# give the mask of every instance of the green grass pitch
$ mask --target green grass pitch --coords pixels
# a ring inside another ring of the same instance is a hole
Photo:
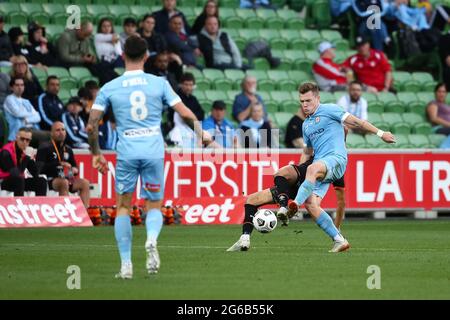
[[[241,226],[164,226],[159,242],[159,249],[162,262],[159,274],[148,276],[145,271],[145,255],[143,247],[145,239],[145,226],[133,227],[134,238],[133,247],[134,279],[126,281],[113,279],[119,268],[119,260],[112,227],[49,229],[0,229],[0,299],[450,299],[450,220],[441,219],[434,221],[390,220],[380,221],[345,221],[343,231],[352,246],[349,252],[334,254],[327,253],[332,243],[317,226],[309,220],[294,222],[287,228],[278,227],[274,232],[267,234],[253,233],[251,250],[247,252],[224,252],[239,238]],[[66,272],[69,265],[78,265],[81,270],[81,290],[67,290],[66,282],[69,276]],[[381,289],[368,290],[367,279],[372,275],[366,271],[370,265],[379,266],[381,271]]]

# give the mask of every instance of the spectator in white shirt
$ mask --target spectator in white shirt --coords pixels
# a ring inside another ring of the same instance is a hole
[[[346,111],[355,116],[363,120],[367,120],[368,118],[367,107],[368,109],[368,104],[366,99],[362,97],[362,84],[357,81],[352,81],[349,87],[348,94],[346,94],[339,99],[337,103],[340,106]],[[350,128],[352,132],[362,134],[362,132],[354,128]]]
[[[120,42],[120,36],[114,32],[112,21],[108,18],[102,18],[99,23],[97,33],[94,38],[95,48],[98,56],[100,60],[110,64],[114,67],[124,67],[124,63],[121,57],[123,51]]]

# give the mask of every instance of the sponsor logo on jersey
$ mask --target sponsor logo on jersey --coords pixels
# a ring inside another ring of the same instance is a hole
[[[157,125],[153,127],[145,128],[133,129],[129,129],[124,131],[124,137],[130,138],[145,137],[153,136],[161,134],[160,133],[160,129]]]

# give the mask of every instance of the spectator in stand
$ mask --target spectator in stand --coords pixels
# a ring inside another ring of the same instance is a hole
[[[101,61],[107,64],[111,65],[112,68],[120,67],[124,67],[124,63],[121,56],[122,54],[122,48],[120,42],[120,36],[114,32],[114,28],[112,22],[109,18],[102,18],[99,22],[97,32],[94,37],[94,42],[97,55]]]
[[[90,196],[89,191],[89,182],[85,179],[78,178],[79,172],[73,151],[69,146],[65,144],[66,134],[65,128],[63,122],[56,122],[52,125],[51,132],[51,142],[40,146],[37,152],[36,159],[37,165],[40,173],[47,176],[49,188],[58,192],[60,196],[67,196],[71,193],[78,192],[82,201],[87,209],[89,205]]]
[[[169,31],[169,22],[170,18],[176,15],[180,15],[183,21],[182,32],[187,35],[191,35],[191,31],[184,14],[176,9],[177,1],[175,0],[162,0],[163,8],[159,11],[154,12],[155,21],[156,21],[155,31],[161,34],[164,34]]]
[[[305,119],[305,115],[300,106],[297,112],[289,121],[287,125],[285,137],[285,146],[288,148],[304,148],[303,135],[302,126]]]
[[[29,56],[29,52],[25,47],[24,34],[21,28],[19,27],[12,27],[8,32],[8,36],[9,36],[13,51],[13,54],[17,56],[17,55],[21,55],[27,57]]]
[[[14,53],[13,50],[10,40],[9,35],[3,30],[5,25],[4,20],[4,16],[0,14],[0,66],[8,66],[12,65],[10,60]]]
[[[241,144],[246,148],[259,148],[266,147],[271,148],[272,143],[271,134],[271,126],[269,122],[264,119],[264,111],[263,106],[259,103],[255,103],[251,108],[250,118],[241,122],[239,127],[242,129],[243,133],[242,140]]]
[[[47,190],[47,182],[45,178],[39,177],[38,170],[35,162],[30,156],[25,153],[32,139],[32,131],[28,128],[23,127],[18,130],[15,141],[11,141],[0,149],[0,181],[1,189],[13,192],[15,197],[24,196],[24,191],[34,191],[36,196],[46,196]],[[31,178],[25,178],[24,172],[26,168],[32,176]]]
[[[365,85],[367,91],[376,93],[382,91],[386,92],[388,91],[395,92],[393,85],[393,78],[390,64],[387,58],[383,52],[371,48],[368,38],[357,37],[356,41],[357,47],[357,54],[351,56],[344,62],[344,66],[352,69],[354,74],[359,81]]]
[[[4,102],[8,94],[9,95],[10,93],[10,85],[9,87],[10,78],[7,74],[3,73],[0,72],[0,111],[4,110],[3,109]]]
[[[441,59],[443,68],[443,80],[446,85],[447,89],[450,90],[450,32],[449,34],[443,35],[441,37],[440,41],[439,46],[438,46]]]
[[[101,149],[104,150],[115,150],[116,148],[117,143],[118,139],[118,135],[116,129],[116,124],[109,120],[105,120],[107,121],[101,121],[99,125],[99,144]]]
[[[357,16],[359,16],[361,21],[360,22],[358,32],[361,37],[370,37],[372,40],[372,45],[374,49],[378,50],[383,51],[385,45],[390,46],[392,41],[388,33],[387,27],[382,19],[389,11],[389,3],[384,0],[352,0],[352,7]],[[372,24],[376,23],[374,17],[375,12],[368,9],[372,6],[377,6],[379,9],[380,20],[376,20],[380,23],[379,27],[372,27]]]
[[[268,0],[240,0],[240,8],[249,9],[258,9],[262,8],[267,9],[275,9],[275,8],[270,2],[272,1]]]
[[[257,91],[257,81],[255,77],[247,75],[244,78],[241,85],[242,92],[236,96],[234,101],[233,106],[232,114],[234,119],[240,123],[245,120],[249,119],[251,114],[252,106],[256,104],[261,104],[264,109],[264,115],[267,116],[267,114],[262,97],[256,93]]]
[[[132,35],[140,35],[137,31],[137,24],[136,20],[132,17],[129,17],[124,19],[123,24],[123,32],[120,33],[120,42],[122,50],[123,52],[125,42],[128,37]]]
[[[6,97],[4,104],[5,117],[9,126],[9,132],[8,141],[13,141],[15,140],[19,129],[23,127],[32,128],[33,130],[40,131],[39,124],[41,120],[39,113],[35,110],[30,101],[22,97],[24,90],[24,79],[12,77],[10,81],[10,87],[13,93]]]
[[[358,81],[351,82],[348,90],[348,94],[346,94],[339,99],[337,103],[340,106],[347,112],[363,120],[368,120],[368,112],[367,114],[368,105],[367,101],[362,95],[362,84]],[[356,128],[349,128],[355,133],[360,134],[364,134],[364,132]]]
[[[217,100],[212,103],[211,115],[202,122],[202,126],[203,130],[208,131],[213,138],[215,142],[223,148],[230,148],[239,146],[238,140],[235,132],[235,128],[232,122],[225,118],[226,110],[226,105],[224,101],[220,100]]]
[[[196,35],[200,33],[205,25],[206,20],[207,18],[212,16],[216,17],[219,22],[219,8],[216,1],[214,0],[208,0],[205,4],[202,12],[196,19],[191,29],[191,34]]]
[[[70,147],[80,149],[89,149],[88,141],[88,137],[85,128],[85,124],[80,115],[82,108],[82,103],[78,97],[71,97],[66,106],[66,112],[62,116],[62,121],[66,129],[67,135],[67,143]]]
[[[428,104],[427,109],[427,115],[429,120],[433,126],[433,132],[440,134],[450,135],[450,105],[446,103],[447,92],[446,87],[444,83],[439,83],[435,88],[435,99]]]
[[[142,19],[141,26],[137,31],[142,38],[146,40],[149,53],[149,57],[153,57],[160,52],[167,51],[167,44],[165,39],[163,35],[155,31],[155,17],[151,14],[146,14]]]
[[[80,100],[82,104],[82,111],[80,114],[80,116],[83,120],[85,124],[88,123],[89,115],[91,109],[96,97],[98,92],[100,89],[96,81],[94,80],[89,80],[85,82],[84,87],[80,88],[78,91],[77,95]]]
[[[349,10],[352,6],[352,0],[330,0],[330,11],[331,15],[335,18],[337,18]]]
[[[89,69],[92,74],[99,78],[101,85],[117,77],[117,75],[109,64],[97,64],[96,56],[91,46],[90,38],[93,32],[93,24],[88,21],[83,21],[79,29],[66,29],[61,35],[57,41],[57,46],[60,60],[63,65],[67,68],[74,66],[83,66]]]
[[[57,76],[52,75],[47,78],[46,83],[46,91],[39,96],[38,101],[38,108],[41,118],[40,127],[44,130],[50,130],[52,125],[56,121],[61,121],[62,114],[64,113],[64,106],[63,102],[59,99],[58,95],[60,88],[60,82]]]
[[[45,36],[45,30],[42,26],[35,22],[31,22],[28,26],[28,43],[26,44],[26,48],[28,52],[29,63],[33,65],[40,65],[45,67],[57,65],[55,50],[53,46],[47,39]]]
[[[29,63],[25,57],[21,55],[18,56],[13,56],[11,60],[12,62],[12,68],[10,74],[11,78],[15,78],[19,77],[24,79],[25,83],[25,89],[23,93],[22,97],[30,101],[34,105],[32,106],[37,106],[37,98],[44,92],[36,76],[34,75],[29,67]]]
[[[165,33],[165,38],[167,42],[169,50],[174,53],[178,55],[181,59],[184,65],[197,67],[196,56],[201,56],[201,52],[198,48],[197,45],[193,39],[189,38],[188,34],[184,33],[183,21],[183,17],[180,15],[175,15],[170,18],[169,23],[169,31]]]
[[[331,42],[325,41],[319,44],[318,49],[320,57],[313,65],[312,71],[318,85],[321,91],[332,91],[330,92],[346,90],[348,78],[347,77],[347,72],[351,70],[337,64],[333,60],[336,56],[335,51],[335,47]]]
[[[213,16],[206,17],[205,26],[197,37],[200,50],[204,57],[206,68],[214,68],[223,70],[226,69],[242,69],[242,58],[239,49],[231,37],[227,33],[223,32],[219,29],[219,22],[217,17]]]
[[[197,136],[193,130],[185,123],[178,113],[174,113],[174,127],[169,131],[168,136],[169,142],[173,144],[177,147],[184,149],[189,149],[198,148],[202,146],[201,140],[197,138]]]
[[[164,77],[170,84],[175,91],[178,86],[178,79],[180,79],[182,74],[182,65],[175,62],[169,63],[169,56],[170,56],[169,52],[165,51],[166,52],[161,52],[157,54],[151,65],[148,69],[144,71],[158,76]]]
[[[425,13],[427,21],[431,28],[437,29],[441,32],[445,30],[446,25],[450,23],[450,7],[436,3],[433,11],[433,6],[430,2],[430,0],[419,0],[417,6],[419,8],[425,8]]]

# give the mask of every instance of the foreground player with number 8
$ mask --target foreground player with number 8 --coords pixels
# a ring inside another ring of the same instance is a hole
[[[131,258],[132,238],[132,230],[129,214],[131,210],[132,197],[139,175],[142,183],[141,196],[145,200],[147,239],[145,245],[147,256],[146,268],[149,274],[157,273],[160,266],[160,260],[157,248],[157,240],[163,224],[162,214],[160,210],[164,192],[164,142],[161,130],[162,113],[164,105],[168,105],[178,112],[185,122],[207,143],[212,142],[209,134],[201,130],[201,125],[193,125],[197,120],[192,111],[185,106],[166,80],[143,72],[144,64],[148,58],[146,41],[136,36],[131,36],[126,41],[124,46],[125,74],[105,84],[99,92],[90,113],[88,126],[89,142],[93,156],[93,167],[103,173],[107,172],[107,163],[100,151],[98,137],[98,125],[107,109],[111,107],[115,117],[118,135],[115,186],[117,197],[117,214],[114,229],[121,260],[121,269],[115,278],[131,279],[133,275],[133,270]]]

